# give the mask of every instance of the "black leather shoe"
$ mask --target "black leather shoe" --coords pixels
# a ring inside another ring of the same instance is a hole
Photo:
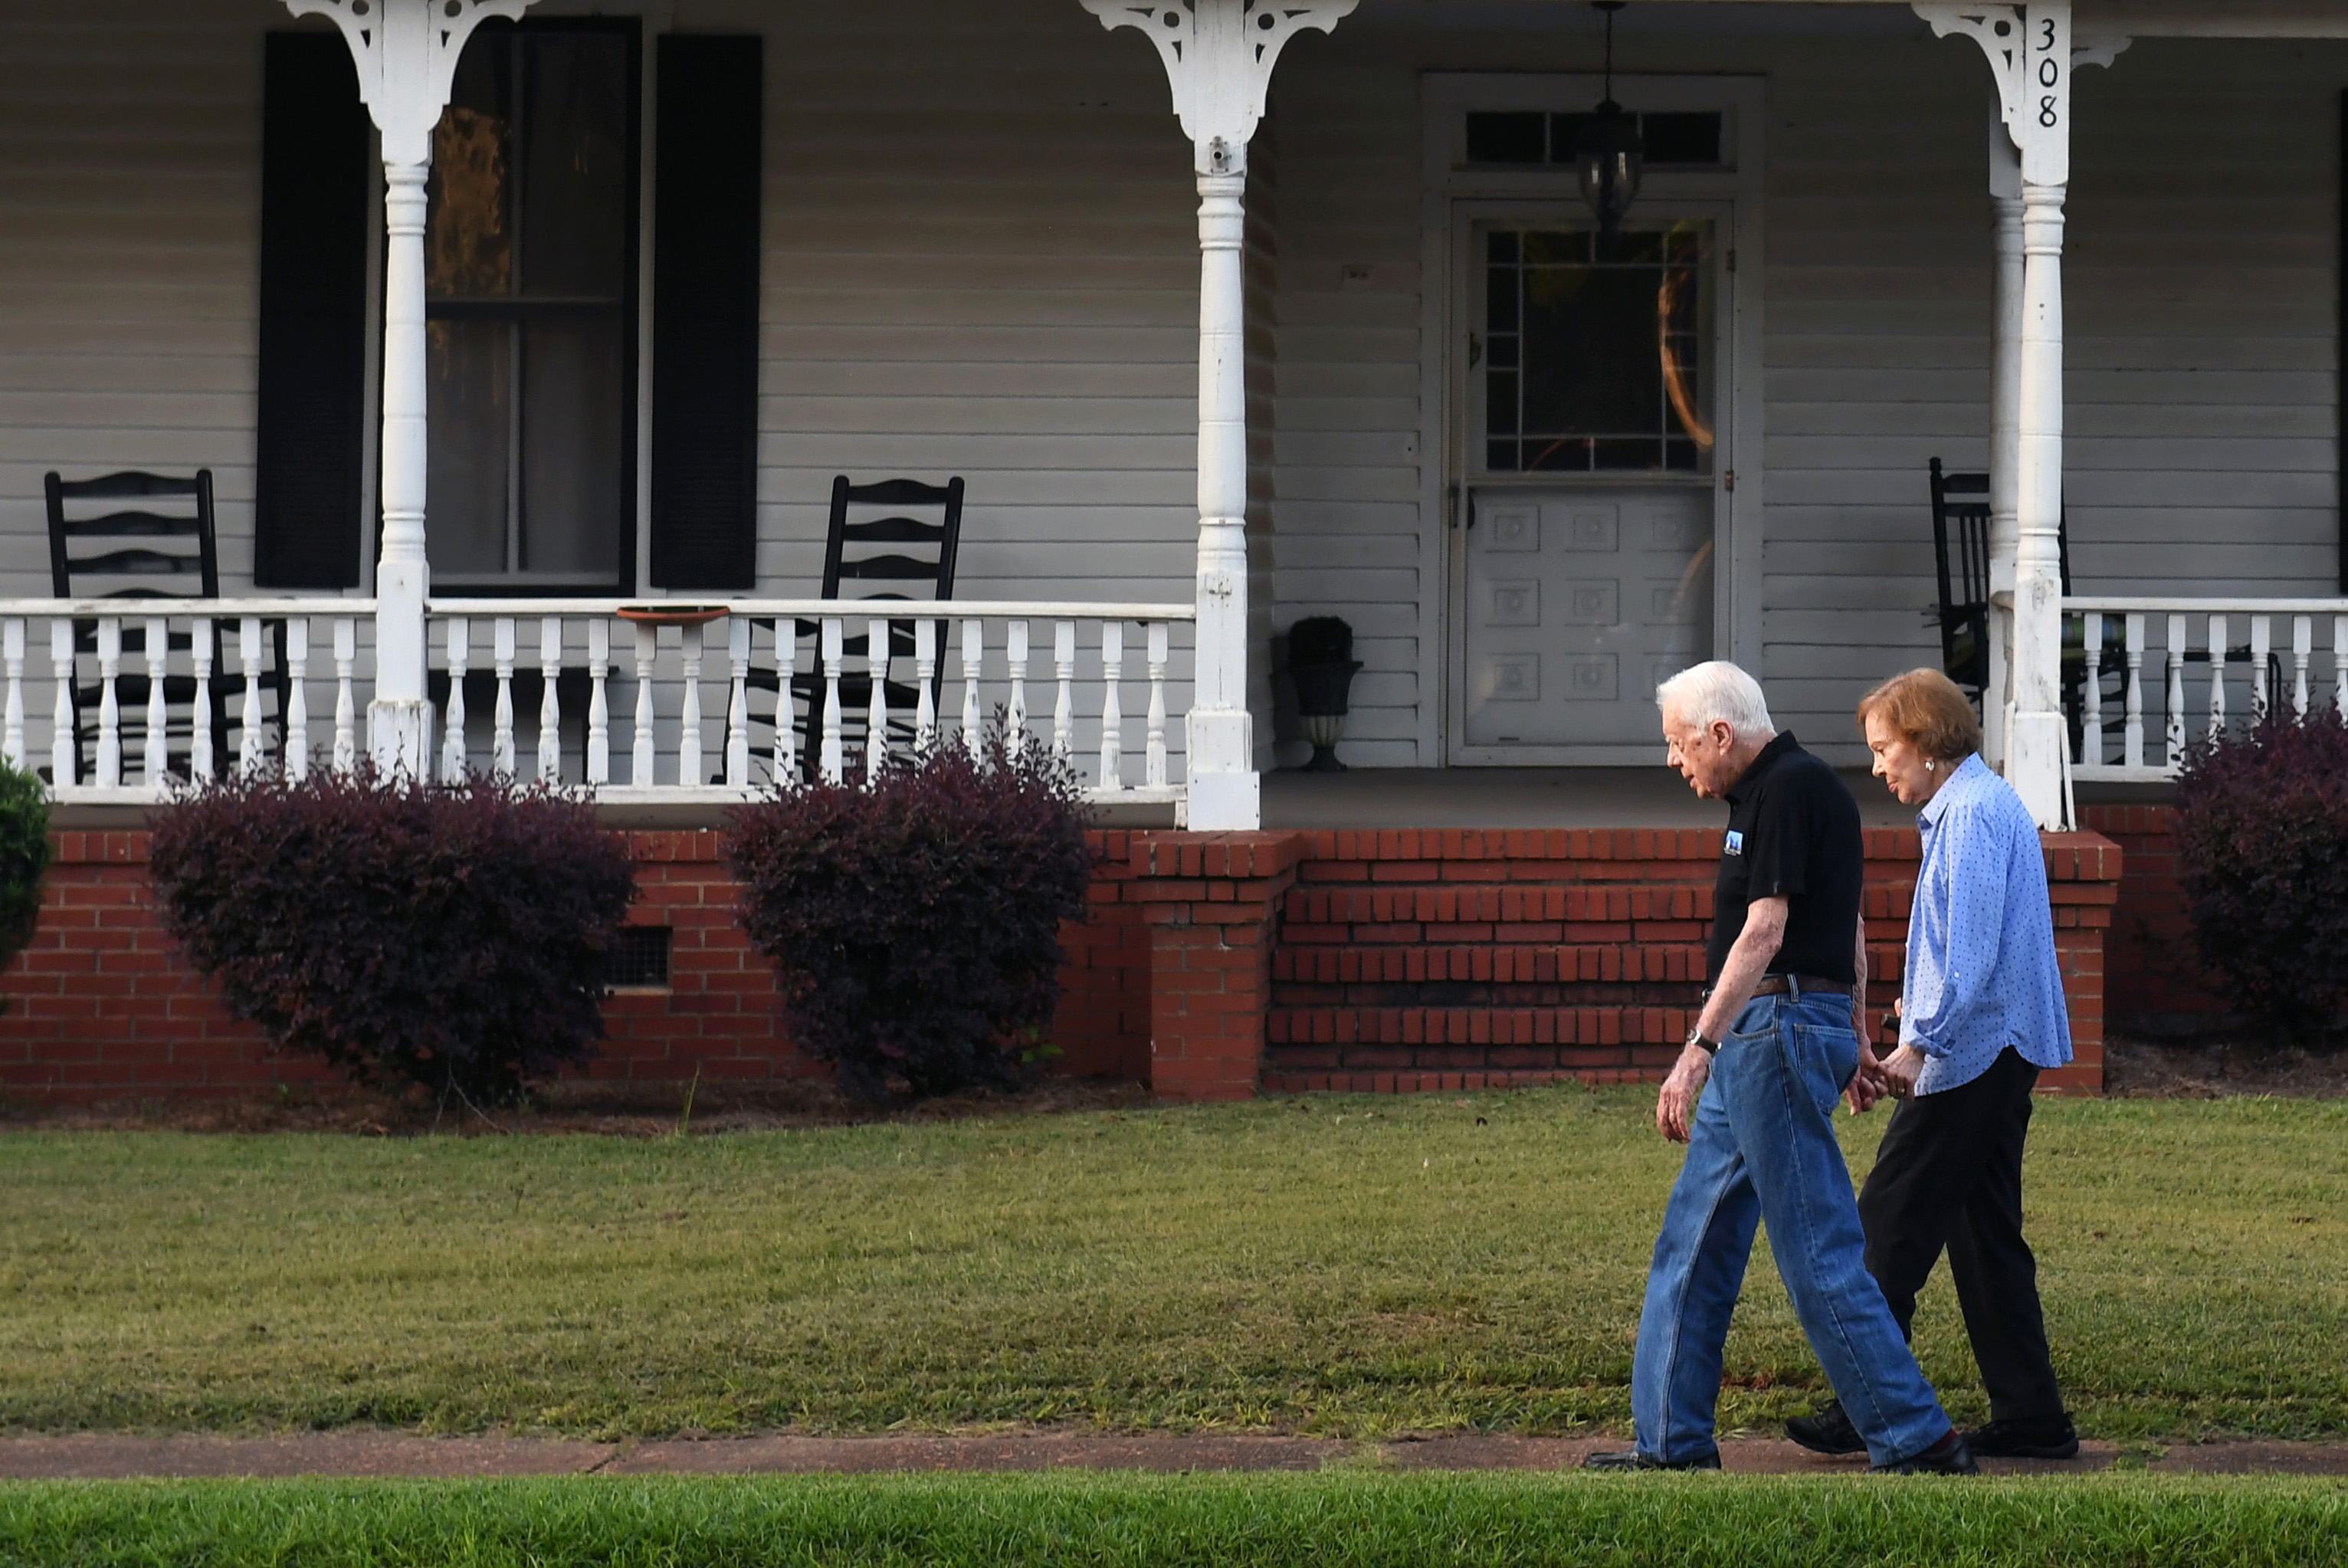
[[[1628,1471],[1665,1470],[1684,1471],[1719,1470],[1722,1463],[1716,1451],[1703,1458],[1679,1461],[1670,1461],[1636,1450],[1595,1452],[1586,1457],[1581,1468],[1595,1470]]]
[[[1865,1444],[1837,1399],[1812,1415],[1789,1418],[1785,1427],[1787,1438],[1808,1450],[1825,1455],[1846,1455],[1865,1452]]]
[[[2026,1420],[1993,1420],[1987,1425],[1964,1434],[1966,1444],[1976,1456],[2012,1457],[2049,1460],[2065,1460],[2076,1457],[2081,1446],[2072,1420],[2066,1415],[2054,1418]]]
[[[1912,1474],[1979,1475],[1979,1467],[1962,1436],[1953,1430],[1927,1449],[1902,1460],[1872,1467],[1873,1473]]]

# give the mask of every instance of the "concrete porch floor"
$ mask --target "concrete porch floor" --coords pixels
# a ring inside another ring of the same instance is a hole
[[[1262,779],[1265,829],[1723,827],[1726,820],[1725,803],[1698,799],[1676,775],[1660,765],[1651,768],[1359,769],[1342,773],[1314,774],[1286,769]],[[1915,813],[1900,805],[1865,769],[1842,769],[1867,827],[1913,827]]]

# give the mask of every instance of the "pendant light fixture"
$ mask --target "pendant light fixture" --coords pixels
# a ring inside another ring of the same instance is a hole
[[[1578,154],[1581,191],[1598,221],[1601,246],[1611,250],[1619,233],[1622,219],[1637,194],[1643,170],[1642,140],[1636,117],[1624,111],[1612,97],[1612,80],[1614,14],[1622,9],[1625,0],[1594,0],[1595,7],[1606,15],[1604,95],[1589,119]]]

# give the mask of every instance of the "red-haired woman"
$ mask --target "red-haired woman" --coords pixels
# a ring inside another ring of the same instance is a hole
[[[2011,787],[1978,757],[1982,734],[1970,700],[1941,672],[1921,668],[1893,677],[1868,694],[1857,711],[1879,776],[1903,804],[1918,808],[1923,853],[1910,923],[1898,1048],[1859,1076],[1852,1104],[1861,1109],[1879,1092],[1900,1099],[1859,1202],[1866,1237],[1865,1260],[1904,1333],[1910,1329],[1918,1293],[1944,1249],[1993,1418],[1965,1439],[1975,1455],[2071,1458],[2079,1448],[2049,1357],[2032,1253],[2022,1233],[2022,1166],[2037,1074],[2069,1062],[2072,1051],[2037,826]],[[1787,1424],[1789,1438],[1819,1452],[1854,1452],[1862,1447],[1838,1403]]]

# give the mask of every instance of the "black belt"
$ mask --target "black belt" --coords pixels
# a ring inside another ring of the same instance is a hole
[[[1854,986],[1849,983],[1811,976],[1773,975],[1765,976],[1749,993],[1753,997],[1789,995],[1797,999],[1803,995],[1814,992],[1844,996],[1851,995]],[[1705,994],[1708,998],[1712,992],[1708,989]]]

